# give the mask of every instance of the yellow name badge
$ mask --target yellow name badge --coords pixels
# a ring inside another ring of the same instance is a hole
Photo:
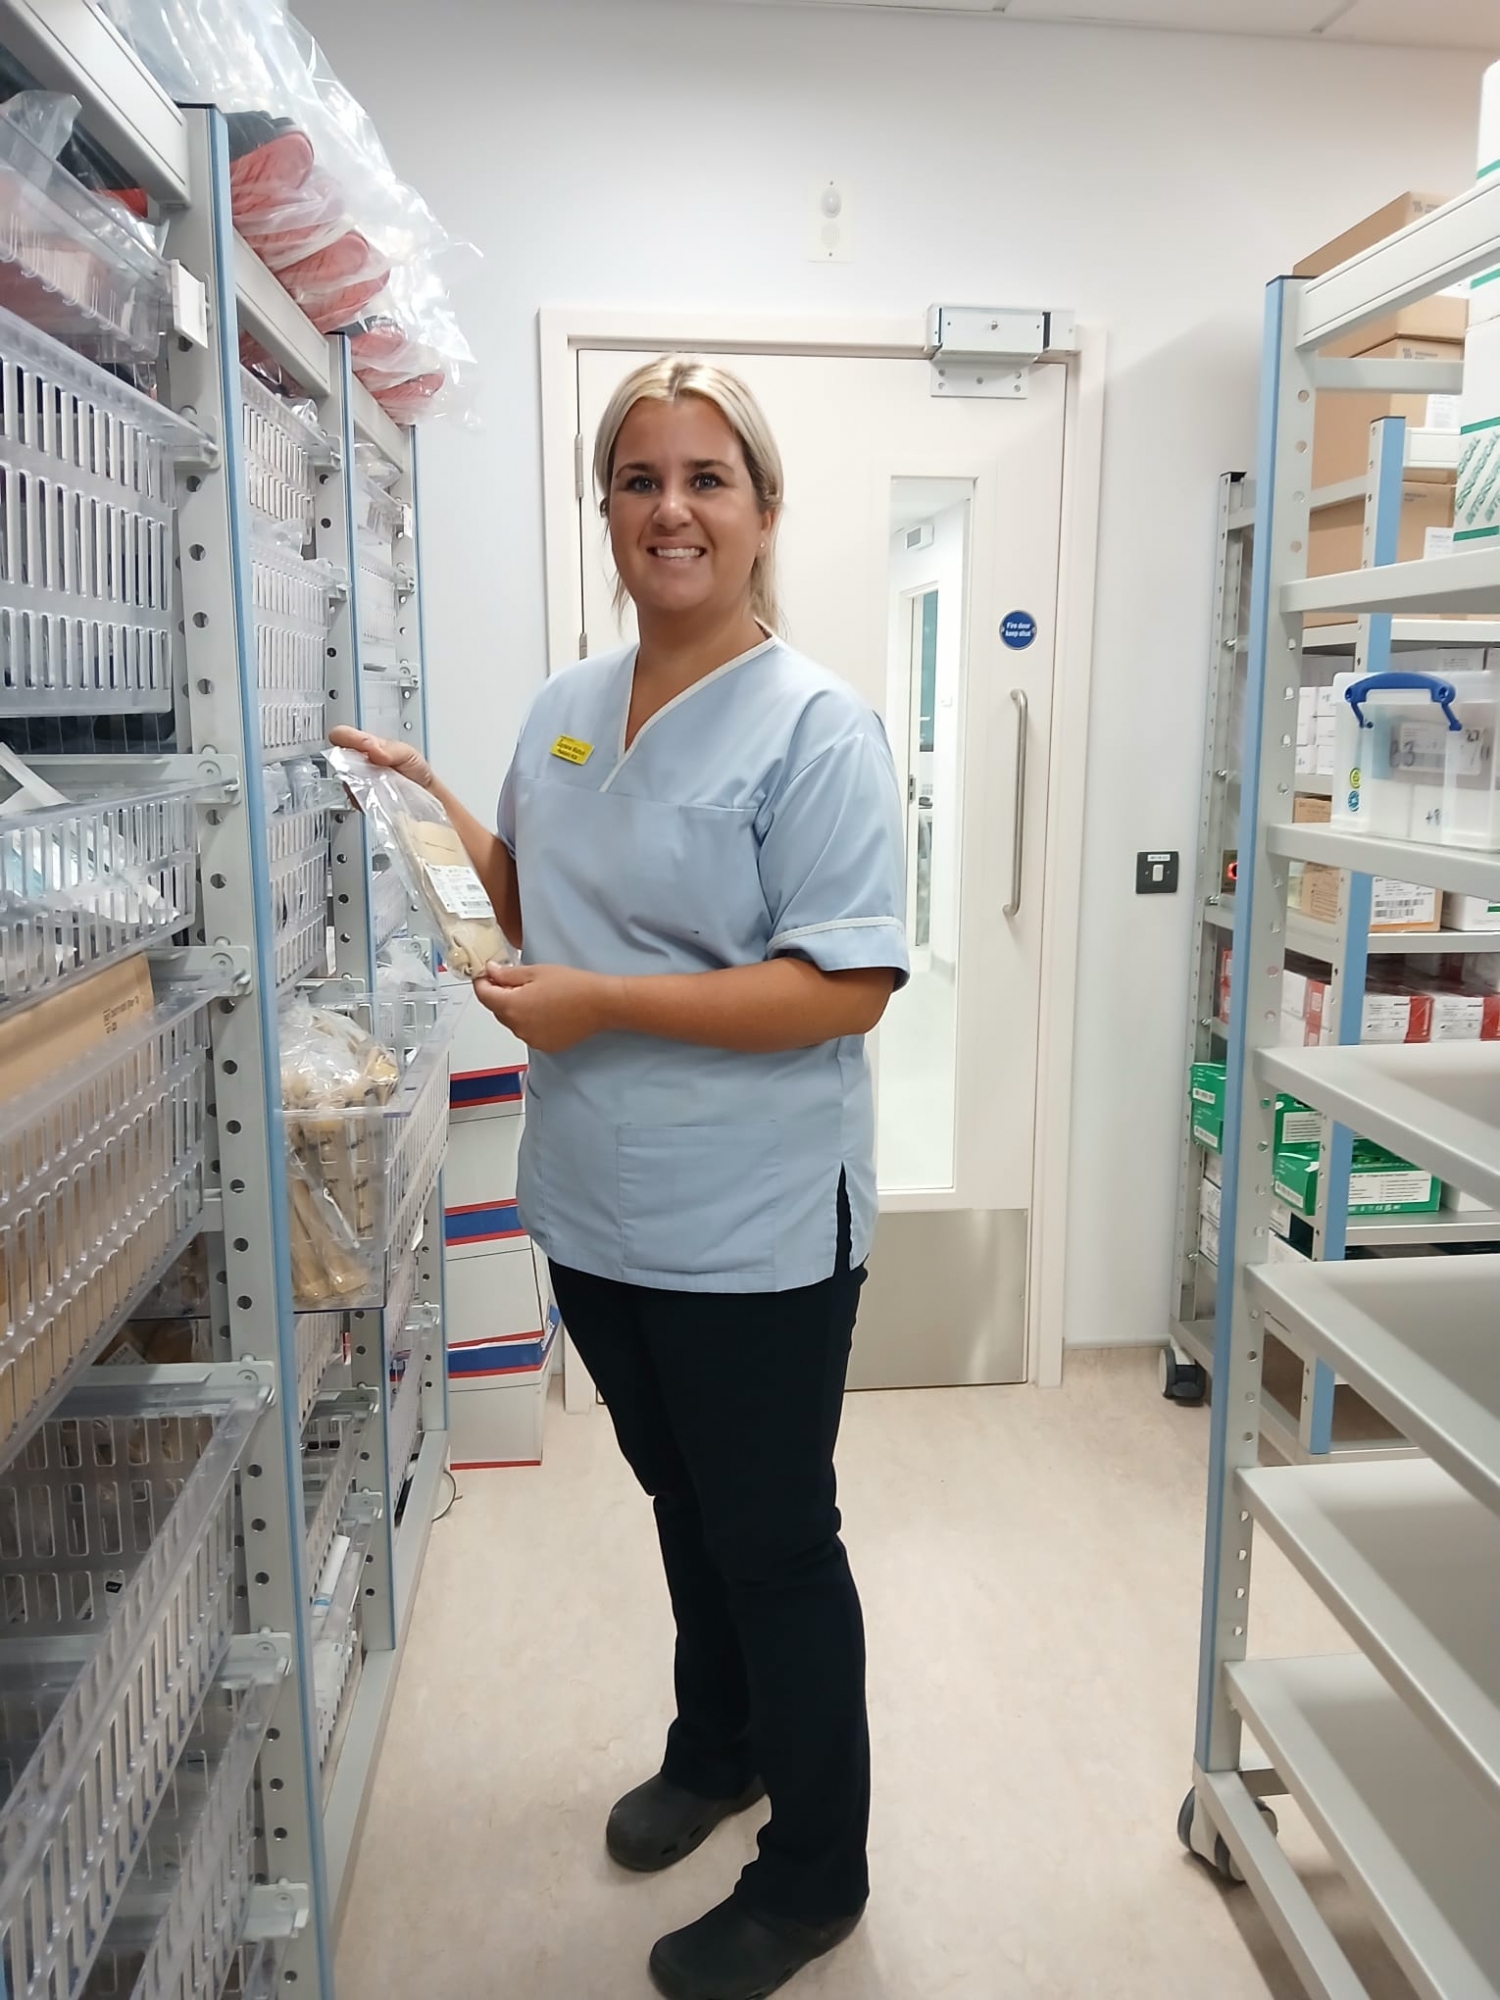
[[[576,766],[581,766],[587,763],[593,752],[593,745],[565,736],[560,736],[551,747],[551,755],[563,761]]]

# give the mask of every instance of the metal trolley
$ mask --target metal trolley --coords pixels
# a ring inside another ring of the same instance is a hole
[[[1373,427],[1362,570],[1312,579],[1305,576],[1313,415],[1320,393],[1455,391],[1455,370],[1432,364],[1324,359],[1327,344],[1436,290],[1500,264],[1500,185],[1492,180],[1321,279],[1279,282],[1269,290],[1248,656],[1221,1203],[1222,1258],[1212,1348],[1213,1412],[1198,1722],[1193,1783],[1178,1828],[1188,1848],[1228,1878],[1247,1880],[1311,1995],[1352,2000],[1367,1990],[1277,1839],[1269,1797],[1293,1796],[1418,1992],[1435,2000],[1480,2000],[1500,1993],[1500,1938],[1493,1898],[1500,1871],[1500,1657],[1492,1641],[1500,1533],[1500,1259],[1490,1255],[1345,1261],[1344,1214],[1324,1216],[1320,1258],[1269,1262],[1276,1093],[1287,1092],[1326,1118],[1319,1173],[1324,1191],[1345,1186],[1355,1135],[1375,1141],[1500,1210],[1500,1049],[1489,1043],[1359,1046],[1372,877],[1379,875],[1500,901],[1500,855],[1361,835],[1338,824],[1294,824],[1295,718],[1308,614],[1337,613],[1352,621],[1360,669],[1382,672],[1392,646],[1449,643],[1455,614],[1485,619],[1466,633],[1500,643],[1500,547],[1398,565],[1393,532],[1407,443],[1398,420]],[[1277,1047],[1288,918],[1288,865],[1298,861],[1346,870],[1339,917],[1338,1047]],[[1347,1386],[1384,1422],[1380,1448],[1311,1462],[1261,1466],[1263,1366],[1273,1339],[1310,1366],[1319,1402]],[[1355,1651],[1315,1660],[1250,1658],[1253,1541],[1267,1532],[1346,1629]],[[1246,1755],[1247,1730],[1264,1756]]]

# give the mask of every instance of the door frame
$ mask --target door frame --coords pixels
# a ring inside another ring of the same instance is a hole
[[[1087,736],[1091,688],[1102,465],[1106,332],[1099,325],[1079,324],[1078,351],[1065,362],[1067,378],[1057,621],[1047,794],[1032,1205],[1029,1228],[1026,1377],[1043,1386],[1059,1385],[1068,1336],[1067,1263],[1071,1186],[1074,1033],[1082,896]],[[587,449],[575,446],[579,349],[689,349],[700,352],[791,354],[833,358],[927,359],[925,312],[895,317],[768,316],[559,306],[541,309],[538,318],[549,673],[578,658],[576,543],[580,482],[588,478]]]

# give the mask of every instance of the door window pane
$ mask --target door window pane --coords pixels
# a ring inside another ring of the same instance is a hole
[[[883,1191],[940,1190],[954,1185],[961,801],[968,578],[972,481],[904,478],[893,480],[888,583],[888,726],[906,801],[907,865],[906,919],[913,969],[910,987],[894,999],[879,1033],[877,1169]]]

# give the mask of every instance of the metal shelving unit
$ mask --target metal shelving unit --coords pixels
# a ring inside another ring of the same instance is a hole
[[[1239,926],[1239,899],[1226,881],[1226,856],[1234,852],[1241,817],[1240,760],[1246,720],[1250,582],[1257,514],[1252,481],[1234,472],[1220,481],[1218,558],[1208,684],[1206,763],[1198,857],[1199,921],[1195,928],[1188,1034],[1188,1065],[1223,1060],[1232,1031],[1219,1012],[1218,947]],[[1329,824],[1298,824],[1272,836],[1277,856],[1354,871],[1337,921],[1321,921],[1289,908],[1277,940],[1285,949],[1327,965],[1341,1038],[1359,1035],[1354,996],[1364,993],[1369,959],[1417,954],[1457,956],[1500,952],[1500,931],[1356,932],[1352,927],[1360,872],[1408,880],[1399,842],[1353,842]],[[1185,1116],[1181,1142],[1175,1292],[1161,1364],[1162,1392],[1184,1403],[1200,1403],[1207,1394],[1213,1366],[1217,1263],[1201,1244],[1200,1216],[1207,1157],[1194,1141]],[[1401,1446],[1332,1372],[1309,1358],[1296,1384],[1280,1383],[1262,1394],[1262,1436],[1281,1456],[1298,1463],[1324,1457],[1387,1455]],[[1326,1127],[1318,1212],[1309,1231],[1312,1256],[1341,1259],[1349,1248],[1500,1244],[1500,1205],[1422,1215],[1361,1215],[1348,1209],[1348,1175],[1329,1171],[1339,1135]],[[1366,479],[1312,491],[1308,515],[1358,499],[1365,504],[1367,555],[1394,545],[1404,471],[1439,472],[1457,465],[1458,437],[1376,425]],[[1450,646],[1481,650],[1500,638],[1494,621],[1383,619],[1376,631],[1368,618],[1347,626],[1306,628],[1301,652],[1316,656],[1298,685],[1325,681],[1330,670],[1356,661],[1375,672],[1392,649]],[[1456,856],[1455,889],[1500,880],[1488,858]],[[1296,793],[1330,795],[1332,779],[1297,772],[1291,784]],[[1278,1077],[1278,1088],[1299,1096],[1295,1059]],[[1451,382],[1448,364],[1432,364],[1435,389]]]
[[[1378,873],[1440,889],[1492,894],[1500,883],[1500,857],[1286,823],[1296,770],[1283,718],[1299,687],[1304,613],[1325,607],[1359,620],[1359,656],[1378,667],[1391,640],[1390,619],[1500,609],[1500,558],[1493,551],[1394,565],[1383,500],[1403,465],[1399,423],[1376,425],[1364,570],[1310,582],[1302,577],[1310,504],[1302,480],[1318,393],[1414,386],[1318,358],[1324,344],[1500,260],[1500,185],[1492,179],[1323,279],[1278,282],[1269,293],[1259,475],[1261,546],[1253,580],[1221,1216],[1225,1263],[1214,1325],[1214,1390],[1195,1777],[1178,1826],[1187,1846],[1228,1878],[1247,1880],[1308,1991],[1322,2000],[1355,2000],[1367,1990],[1277,1839],[1265,1800],[1285,1791],[1295,1798],[1416,1990],[1430,2000],[1484,2000],[1500,1994],[1500,1935],[1493,1909],[1500,1864],[1500,1674],[1495,1666],[1493,1574],[1500,1550],[1500,1262],[1494,1257],[1268,1262],[1276,1090],[1289,1088],[1330,1122],[1325,1183],[1345,1171],[1353,1132],[1383,1142],[1500,1207],[1500,1049],[1492,1045],[1357,1046],[1358,1015],[1341,1006],[1339,1047],[1276,1047],[1287,924],[1288,860],[1317,859],[1348,870],[1341,926],[1348,991],[1352,948],[1362,981],[1370,879]],[[1392,1462],[1261,1467],[1257,1409],[1273,1339],[1356,1390],[1412,1452]],[[1270,1534],[1343,1624],[1356,1651],[1313,1660],[1248,1658],[1255,1530]],[[1244,1754],[1247,1727],[1270,1765]]]
[[[0,41],[44,83],[80,99],[83,125],[132,173],[167,223],[172,286],[103,297],[113,332],[159,364],[154,399],[12,315],[0,311],[0,466],[18,481],[44,480],[77,531],[0,570],[0,725],[68,803],[0,821],[0,1025],[91,974],[149,954],[152,996],[107,1041],[8,1103],[0,1170],[0,1509],[18,1528],[1,1551],[0,1993],[10,2000],[107,1989],[168,2000],[289,1993],[332,2000],[334,1937],[447,1456],[440,1215],[452,1009],[439,998],[398,1004],[377,991],[377,952],[408,915],[373,865],[361,819],[317,796],[270,796],[265,772],[315,754],[332,719],[425,738],[416,447],[352,377],[347,342],[320,336],[232,229],[226,133],[217,113],[175,107],[87,0],[0,0]],[[278,1029],[280,1003],[311,981],[319,998],[391,1032],[403,1078],[384,1113],[353,1113],[358,1163],[378,1158],[379,1200],[357,1295],[298,1311]],[[162,1368],[103,1350],[142,1309],[189,1320],[193,1359]],[[317,409],[311,419],[240,367],[247,333]],[[37,194],[76,233],[90,216],[46,176]],[[144,332],[159,309],[176,315],[158,354]],[[344,1557],[330,1603],[318,1593],[336,1551]]]

